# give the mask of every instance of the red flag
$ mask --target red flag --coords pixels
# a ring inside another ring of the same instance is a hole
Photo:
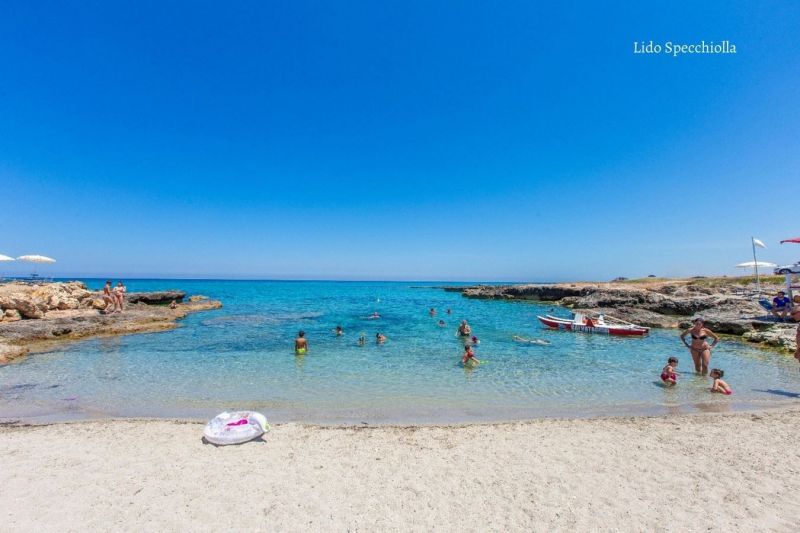
[[[800,244],[800,237],[798,237],[796,238],[788,239],[780,241],[782,243],[780,244],[787,243],[795,243]]]

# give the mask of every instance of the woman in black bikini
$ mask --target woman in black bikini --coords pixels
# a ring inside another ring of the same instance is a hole
[[[717,345],[719,341],[719,337],[711,330],[704,327],[704,321],[700,318],[696,318],[693,322],[693,326],[687,330],[683,331],[680,337],[682,341],[689,349],[695,366],[696,372],[703,374],[707,374],[711,355],[711,349]],[[713,341],[710,346],[706,341],[706,337],[711,337]],[[686,335],[691,335],[691,344],[686,341]]]

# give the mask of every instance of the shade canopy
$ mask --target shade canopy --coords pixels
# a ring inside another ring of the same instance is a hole
[[[795,237],[797,238],[793,238],[780,241],[782,243],[780,244],[787,243],[795,243],[800,244],[800,237]]]
[[[57,261],[52,258],[40,255],[25,255],[17,258],[17,260],[22,261],[36,263],[54,263]]]
[[[1,254],[0,255],[0,262],[5,262],[14,261],[14,258]]]
[[[744,262],[736,265],[737,268],[749,268],[762,267],[767,268],[772,267],[776,267],[777,265],[773,263],[761,261],[751,261],[747,262]]]

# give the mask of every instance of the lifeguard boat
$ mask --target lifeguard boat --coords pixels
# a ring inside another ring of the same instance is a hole
[[[600,314],[593,317],[583,315],[582,313],[575,313],[572,319],[568,319],[556,317],[549,315],[536,317],[545,325],[550,328],[573,332],[587,333],[620,336],[646,336],[649,332],[649,328],[637,325],[609,317]]]

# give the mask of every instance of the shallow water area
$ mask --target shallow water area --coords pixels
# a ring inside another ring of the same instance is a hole
[[[694,374],[688,351],[681,346],[676,330],[655,330],[644,339],[620,338],[545,330],[537,321],[536,314],[568,315],[566,310],[542,304],[467,299],[427,283],[136,280],[126,283],[131,291],[176,288],[222,300],[223,309],[190,315],[173,331],[83,341],[0,368],[0,419],[40,421],[104,417],[169,417],[210,418],[224,410],[258,409],[274,421],[298,421],[327,424],[438,423],[517,420],[541,417],[576,417],[707,412],[761,408],[797,402],[800,395],[800,373],[793,358],[725,338],[713,352],[712,366],[723,368],[735,395],[725,396],[709,393],[710,379]],[[459,365],[464,343],[455,333],[460,319],[467,319],[480,339],[475,355],[485,362],[472,370]],[[677,387],[665,389],[658,378],[668,356],[679,356],[681,373]],[[294,356],[293,340],[300,328],[306,332],[310,348],[306,356]],[[513,335],[549,340],[547,347],[514,342]],[[379,331],[390,339],[381,346],[374,341]],[[333,334],[336,324],[345,328],[343,337]],[[368,340],[363,347],[356,342],[362,332]],[[382,316],[377,320],[367,320],[374,311]],[[95,289],[102,281],[86,280]],[[438,311],[435,317],[428,316],[431,306]]]

